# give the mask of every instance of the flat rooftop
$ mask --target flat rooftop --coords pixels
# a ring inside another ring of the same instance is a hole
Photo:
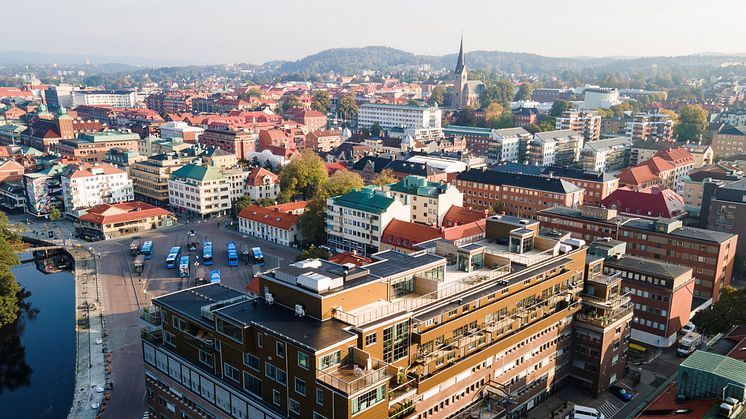
[[[152,302],[179,313],[194,322],[209,328],[213,328],[214,324],[212,320],[207,319],[202,316],[202,307],[226,301],[230,301],[241,298],[250,299],[251,297],[246,294],[233,289],[219,283],[212,283],[179,291],[159,297],[154,298]]]

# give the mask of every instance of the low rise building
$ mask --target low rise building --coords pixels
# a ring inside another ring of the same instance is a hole
[[[75,222],[75,229],[78,236],[93,240],[108,240],[170,226],[174,223],[174,218],[172,213],[162,208],[153,206],[142,202],[134,201],[125,203],[111,204],[101,204],[87,209]]]
[[[309,132],[306,136],[306,148],[320,152],[327,152],[339,146],[344,141],[340,130],[318,130],[320,131]]]
[[[736,155],[740,155],[746,153],[746,126],[743,125],[739,126],[723,126],[718,132],[713,134],[712,144],[711,144],[715,158],[724,158]]]
[[[244,195],[247,196],[256,201],[264,199],[276,199],[280,192],[280,184],[278,176],[266,169],[259,167],[254,167],[249,173],[247,177]]]
[[[239,160],[251,160],[252,154],[259,149],[257,147],[259,138],[256,132],[252,130],[238,128],[234,129],[208,128],[199,136],[199,141],[203,146],[212,147],[218,147],[227,152],[234,153]]]
[[[295,203],[277,205],[268,207],[263,207],[256,205],[251,205],[242,209],[238,216],[238,228],[241,233],[286,246],[300,246],[304,241],[303,235],[299,223],[300,219],[299,208],[302,204],[301,214],[306,202],[299,203]]]
[[[194,144],[198,142],[200,135],[204,132],[204,128],[189,125],[185,122],[173,121],[161,125],[157,128],[159,129],[161,138],[168,139],[180,139],[186,143]]]
[[[411,221],[436,227],[441,226],[445,216],[452,206],[463,206],[463,194],[453,185],[446,183],[429,182],[426,178],[417,176],[408,176],[397,182],[384,186],[384,190],[390,192],[391,196],[407,206],[411,206]]]
[[[105,161],[108,150],[115,147],[120,149],[138,152],[140,136],[130,132],[106,131],[96,133],[84,134],[80,134],[77,138],[60,140],[56,147],[59,154],[68,158],[90,163],[101,163]]]
[[[625,188],[621,188],[617,189],[601,201],[601,205],[606,208],[617,210],[621,213],[636,216],[643,218],[657,218],[661,217],[675,219],[683,218],[687,215],[683,198],[671,189],[663,189],[654,187],[640,190],[632,190]]]

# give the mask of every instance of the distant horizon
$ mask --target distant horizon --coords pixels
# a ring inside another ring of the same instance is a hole
[[[727,54],[745,54],[746,27],[741,20],[746,13],[746,4],[733,0],[703,4],[697,0],[659,1],[628,0],[622,4],[568,0],[561,2],[538,0],[527,6],[522,3],[435,0],[402,2],[393,0],[380,0],[373,5],[336,0],[322,0],[310,3],[303,0],[286,0],[275,3],[236,2],[231,0],[214,0],[208,3],[196,0],[131,0],[125,4],[87,0],[68,2],[38,0],[30,3],[11,2],[4,7],[4,44],[10,50],[95,56],[133,57],[156,61],[259,64],[271,61],[293,61],[325,49],[383,45],[419,55],[438,56],[455,53],[462,32],[466,51],[490,51],[521,52],[548,57],[666,57],[692,55],[714,50]]]

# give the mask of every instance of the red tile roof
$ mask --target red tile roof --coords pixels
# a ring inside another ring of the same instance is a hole
[[[453,205],[444,216],[442,223],[443,227],[452,227],[452,226],[470,223],[485,219],[488,215],[488,211],[481,211]]]
[[[683,198],[675,192],[669,189],[651,188],[638,191],[634,191],[627,188],[620,188],[613,192],[602,201],[602,205],[608,208],[615,209],[621,212],[643,216],[674,218],[681,216],[685,212]]]
[[[239,218],[242,218],[259,223],[279,228],[283,230],[289,230],[299,222],[300,216],[284,212],[276,208],[263,207],[252,205],[243,209],[239,214]]]
[[[292,212],[296,212],[301,210],[305,210],[305,209],[309,201],[297,201],[271,206],[267,208],[276,209],[280,211],[289,213]]]
[[[103,174],[108,175],[121,174],[126,172],[112,165],[104,163],[91,164],[89,163],[80,163],[69,167],[67,172],[70,178],[80,178],[100,175],[92,173],[95,171],[99,171]]]
[[[388,224],[381,237],[381,241],[390,245],[409,249],[413,249],[415,245],[424,242],[442,237],[442,233],[440,229],[421,224],[394,219]]]
[[[131,221],[147,218],[169,216],[173,214],[162,208],[138,201],[124,203],[114,204],[101,204],[88,209],[84,215],[80,216],[80,221],[86,221],[98,224],[107,224]]]
[[[372,259],[362,256],[348,252],[344,252],[342,253],[336,254],[329,257],[328,261],[343,265],[350,263],[359,266],[368,264],[372,263]]]
[[[664,150],[661,150],[656,153],[656,156],[660,157],[676,166],[686,165],[694,162],[694,158],[689,151],[682,147],[677,147]]]
[[[254,167],[250,172],[247,179],[247,184],[254,186],[260,186],[264,184],[263,179],[267,176],[271,178],[273,185],[279,182],[278,176],[266,169],[259,167]]]

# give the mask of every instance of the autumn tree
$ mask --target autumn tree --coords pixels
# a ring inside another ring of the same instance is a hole
[[[334,173],[319,189],[308,204],[300,220],[300,228],[304,238],[311,243],[322,243],[324,233],[326,225],[326,200],[331,197],[345,194],[353,190],[359,190],[363,187],[364,183],[361,177],[356,173],[348,171]]]
[[[358,112],[358,106],[353,95],[347,95],[340,98],[337,108],[337,112],[339,116],[343,119],[348,120],[354,119]]]
[[[290,201],[297,195],[301,194],[304,200],[309,199],[314,196],[327,180],[328,176],[323,160],[313,151],[308,150],[303,152],[301,156],[292,160],[289,164],[282,169],[279,175],[280,185],[281,189],[280,200],[284,202]]]
[[[531,83],[525,82],[519,86],[518,90],[515,96],[515,101],[527,101],[531,100],[533,91],[533,87]]]
[[[707,127],[707,112],[699,105],[685,105],[679,109],[679,122],[675,129],[676,136],[678,140],[699,140]]]
[[[437,104],[437,105],[441,106],[445,104],[446,92],[447,94],[446,87],[439,85],[434,87],[432,91],[428,100],[428,104],[433,105]]]
[[[282,105],[282,111],[285,112],[289,109],[298,107],[302,107],[302,103],[301,103],[299,98],[296,95],[290,94]]]
[[[328,91],[324,90],[320,90],[315,92],[314,91],[313,100],[311,106],[311,108],[319,112],[326,114],[331,104],[331,99]]]
[[[374,185],[381,186],[393,183],[397,181],[396,177],[394,176],[394,172],[390,169],[383,169],[370,183]]]

